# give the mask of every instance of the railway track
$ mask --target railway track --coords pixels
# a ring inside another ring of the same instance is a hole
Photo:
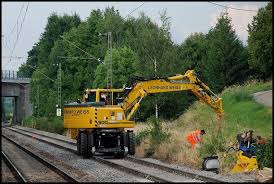
[[[92,159],[98,162],[102,163],[131,174],[140,176],[149,180],[157,182],[217,182],[228,182],[221,179],[198,174],[162,165],[143,160],[132,156],[128,156],[123,159],[113,159],[109,157],[94,156]],[[72,141],[65,140],[47,135],[43,135],[37,132],[34,132],[20,128],[8,127],[10,128],[4,128],[9,130],[26,136],[31,137],[36,139],[58,147],[76,153],[76,143]]]
[[[24,177],[22,175],[20,171],[18,171],[18,170],[3,151],[1,151],[1,174],[2,172],[1,182],[19,182],[26,183],[26,181]]]
[[[2,135],[2,155],[6,164],[7,164],[12,171],[17,179],[17,181],[26,183],[27,182],[78,182],[70,176],[60,169],[55,166],[36,154],[22,146],[16,142],[4,135]]]

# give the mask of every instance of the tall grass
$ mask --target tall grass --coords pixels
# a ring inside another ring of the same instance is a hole
[[[265,82],[250,81],[240,86],[232,86],[225,89],[219,96],[222,97],[225,115],[221,122],[221,134],[217,133],[219,120],[214,111],[207,105],[197,101],[182,115],[174,121],[170,122],[167,121],[162,124],[163,130],[170,134],[169,139],[164,140],[157,148],[152,156],[152,157],[164,160],[173,163],[183,164],[195,168],[200,168],[204,157],[214,155],[218,155],[221,165],[221,172],[229,172],[236,163],[236,152],[225,152],[230,146],[236,142],[236,135],[248,129],[254,129],[254,135],[260,135],[265,138],[272,138],[272,108],[266,107],[253,100],[252,93],[272,89],[272,81]],[[186,137],[189,132],[197,129],[205,129],[207,133],[203,136],[204,142],[200,149],[192,150],[189,146]],[[147,149],[148,145],[151,144],[149,139],[144,138],[136,149],[142,150],[142,146]],[[139,156],[145,156],[143,151],[139,151]]]

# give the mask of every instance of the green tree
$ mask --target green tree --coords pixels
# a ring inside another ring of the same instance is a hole
[[[200,74],[202,78],[203,76],[203,65],[206,60],[207,55],[206,54],[206,49],[207,51],[206,44],[206,37],[207,36],[202,33],[193,33],[182,43],[179,49],[179,54],[181,62],[181,64],[183,67],[183,71],[191,70],[195,70],[195,72]]]
[[[113,49],[112,52],[112,66],[113,72],[112,76],[113,84],[113,88],[121,88],[127,83],[128,79],[129,78],[135,76],[136,71],[134,67],[134,63],[136,63],[138,59],[138,57],[136,53],[129,48],[127,47],[123,47],[121,48]],[[93,84],[93,88],[106,88],[106,79],[108,66],[107,62],[109,61],[110,57],[109,53],[107,53],[105,57],[105,59],[103,63],[98,66],[95,72],[95,76],[96,76]]]
[[[74,27],[76,27],[81,23],[79,16],[75,14],[71,16],[68,15],[58,16],[55,12],[48,17],[48,21],[44,31],[41,35],[39,40],[28,53],[28,58],[25,65],[22,65],[19,69],[19,74],[25,76],[32,77],[31,88],[31,100],[34,106],[32,107],[39,106],[39,113],[46,116],[54,113],[57,99],[57,94],[56,81],[49,80],[49,78],[56,79],[57,72],[57,68],[54,68],[53,63],[53,59],[56,59],[51,57],[51,52],[54,46],[56,40],[60,39],[60,36]],[[58,55],[62,56],[63,52]],[[34,109],[35,115],[36,113],[36,109]],[[60,61],[55,60],[56,63]],[[39,99],[39,104],[37,103]]]
[[[248,45],[249,61],[248,61],[251,68],[256,74],[255,75],[260,78],[265,80],[271,77],[272,77],[272,21],[272,2],[269,2],[266,7],[262,8],[260,8],[256,16],[253,17],[253,20],[251,24],[248,24],[248,34],[249,32],[248,41]]]
[[[210,29],[206,37],[207,41],[206,45],[207,49],[206,53],[207,57],[206,62],[204,62],[202,66],[205,71],[202,72],[206,79],[205,81],[215,92],[219,92],[225,87],[237,83],[241,83],[246,80],[248,75],[249,69],[247,58],[247,52],[242,43],[238,38],[232,28],[231,19],[227,13],[222,13],[218,19],[218,21],[215,27]]]

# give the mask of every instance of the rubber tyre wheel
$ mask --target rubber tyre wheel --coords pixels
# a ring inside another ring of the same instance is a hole
[[[90,134],[86,132],[82,132],[81,135],[81,152],[83,156],[83,158],[90,158],[91,156],[91,149],[90,138]]]
[[[130,155],[134,155],[135,153],[135,136],[133,132],[128,132],[128,144],[129,142],[128,147],[128,154]]]
[[[77,155],[82,155],[81,150],[81,132],[79,132],[77,138]]]

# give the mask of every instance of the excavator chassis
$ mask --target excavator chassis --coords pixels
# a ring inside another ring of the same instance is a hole
[[[124,158],[127,154],[134,155],[135,153],[135,137],[133,131],[129,130],[128,131],[124,131],[124,129],[81,129],[78,131],[77,140],[77,151],[78,155],[82,155],[85,158],[89,158],[96,154],[112,155],[116,158]]]

